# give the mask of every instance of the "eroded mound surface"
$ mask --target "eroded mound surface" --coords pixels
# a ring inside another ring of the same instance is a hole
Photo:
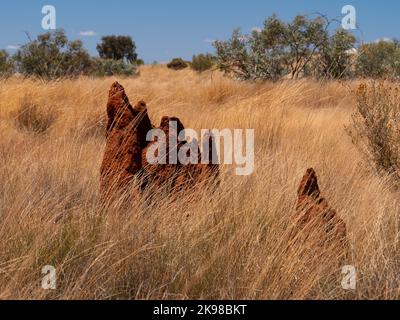
[[[179,159],[170,161],[169,155],[173,152],[176,154],[187,145],[186,141],[178,142],[174,149],[170,151],[170,140],[177,141],[178,135],[185,129],[182,123],[177,117],[163,117],[158,128],[164,132],[166,137],[164,142],[167,162],[163,163],[149,163],[147,156],[148,149],[160,142],[156,139],[150,142],[146,139],[150,130],[155,129],[148,116],[146,103],[142,101],[136,102],[135,107],[131,105],[123,87],[116,81],[111,87],[107,107],[108,122],[107,127],[107,141],[101,168],[101,190],[102,196],[107,198],[128,187],[135,178],[142,182],[132,190],[133,194],[139,194],[148,188],[166,187],[171,192],[195,185],[201,181],[218,176],[219,166],[214,164],[201,164],[201,153],[198,149],[198,158],[199,164],[192,164],[182,163]],[[212,136],[204,137],[209,140],[209,150],[205,150],[207,158],[211,160],[215,149],[215,142]],[[171,122],[176,126],[170,126]],[[171,127],[177,129],[171,131]]]

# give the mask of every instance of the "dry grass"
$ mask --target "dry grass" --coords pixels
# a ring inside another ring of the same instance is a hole
[[[256,139],[256,172],[250,177],[236,177],[231,166],[223,167],[223,179],[219,190],[211,194],[205,190],[186,195],[172,203],[162,199],[150,205],[138,203],[131,208],[122,208],[115,203],[104,209],[98,205],[99,171],[104,145],[104,117],[108,88],[115,79],[83,79],[42,84],[31,80],[9,79],[0,83],[0,299],[197,299],[201,298],[232,299],[396,299],[400,297],[399,278],[400,257],[399,252],[399,195],[390,190],[387,179],[378,176],[367,165],[352,144],[345,131],[355,104],[350,92],[343,84],[300,81],[275,84],[244,84],[225,79],[216,73],[195,74],[189,70],[174,72],[162,67],[143,67],[139,79],[118,79],[126,88],[131,100],[142,99],[147,100],[151,119],[157,123],[163,115],[176,115],[190,128],[254,128]],[[287,233],[293,211],[298,183],[307,167],[314,167],[319,175],[323,193],[347,224],[351,251],[344,264],[354,265],[358,271],[357,291],[351,292],[341,289],[341,268],[335,252],[315,252],[312,240],[302,244],[288,242]],[[26,96],[35,107],[35,119],[40,127],[50,119],[54,119],[40,135],[17,125],[16,117]],[[55,265],[58,274],[57,290],[47,291],[41,288],[41,268],[45,265]]]

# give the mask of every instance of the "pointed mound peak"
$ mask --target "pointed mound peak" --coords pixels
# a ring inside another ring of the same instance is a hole
[[[108,109],[113,113],[124,112],[127,107],[131,108],[130,105],[129,99],[125,92],[125,90],[123,86],[117,82],[114,82],[111,87],[109,93],[108,105]],[[120,110],[123,108],[125,110]]]
[[[120,92],[121,92],[125,93],[125,89],[124,88],[120,83],[116,81],[116,82],[113,83],[110,89],[110,96],[112,96],[117,93]]]
[[[167,132],[172,134],[177,135],[183,130],[185,129],[182,123],[179,118],[175,117],[173,117],[163,116],[159,128],[165,132],[167,133]],[[172,132],[170,132],[170,129],[172,129]]]
[[[318,185],[318,181],[316,173],[314,169],[310,168],[311,169],[308,169],[301,182],[298,191],[298,195],[299,197],[306,196],[311,196],[317,199],[320,195],[320,190]]]

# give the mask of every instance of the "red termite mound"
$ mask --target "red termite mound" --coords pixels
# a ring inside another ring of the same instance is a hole
[[[158,141],[148,142],[147,137],[150,130],[154,129],[149,118],[145,101],[140,101],[133,106],[131,105],[123,87],[116,81],[111,87],[107,107],[108,122],[107,127],[107,141],[101,168],[101,196],[108,198],[122,190],[131,187],[131,182],[136,178],[141,181],[141,185],[134,187],[133,194],[137,194],[151,187],[166,186],[170,191],[181,190],[185,187],[189,187],[207,178],[214,178],[218,176],[219,165],[185,164],[168,160],[171,151],[179,151],[187,142],[179,142],[176,147],[177,150],[169,150],[169,141],[173,138],[175,142],[179,133],[185,128],[180,120],[174,117],[163,117],[159,127],[166,135],[165,147],[167,162],[162,164],[156,163],[148,164],[147,155],[148,149]],[[208,158],[212,158],[213,152],[215,152],[213,136],[207,136],[210,142],[210,150],[206,150]],[[170,130],[170,122],[176,123],[176,130]],[[202,158],[200,152],[198,152],[198,159]]]
[[[147,113],[147,110],[144,102],[140,102],[133,107],[131,105],[123,87],[116,81],[111,87],[109,94],[109,99],[107,105],[107,114],[108,118],[107,129],[107,141],[103,161],[101,167],[101,193],[105,195],[118,189],[124,188],[141,169],[142,155],[141,149],[145,147],[146,135],[151,128],[151,123]]]
[[[295,218],[296,224],[295,228],[297,232],[301,231],[306,234],[308,234],[314,231],[322,231],[322,238],[319,239],[323,245],[328,244],[345,244],[347,239],[346,232],[346,225],[342,219],[338,215],[336,211],[330,207],[326,199],[321,196],[316,173],[313,169],[308,169],[302,180],[298,189],[298,196],[295,213]]]
[[[142,189],[149,187],[165,187],[171,191],[179,191],[192,186],[201,181],[209,181],[209,179],[214,179],[218,176],[219,168],[218,164],[213,164],[212,160],[212,155],[216,153],[214,137],[210,134],[205,136],[202,140],[207,139],[208,145],[208,150],[203,150],[209,164],[202,164],[202,156],[198,147],[193,156],[196,160],[198,164],[186,163],[182,163],[179,157],[175,157],[183,150],[189,152],[186,147],[189,143],[186,141],[181,141],[171,146],[175,150],[171,150],[170,141],[178,141],[178,135],[185,129],[179,118],[171,117],[163,117],[160,124],[159,129],[164,132],[166,138],[165,147],[166,160],[164,164],[155,163],[151,164],[147,161],[147,155],[151,150],[159,141],[155,138],[143,151],[142,157],[143,161],[143,168]],[[171,160],[169,155],[173,153],[174,155]],[[174,122],[174,126],[170,125]]]

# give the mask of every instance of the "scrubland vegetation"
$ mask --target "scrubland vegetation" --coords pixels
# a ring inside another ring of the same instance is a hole
[[[397,89],[385,89],[388,83],[373,87],[369,83],[349,82],[304,80],[254,83],[232,80],[215,71],[207,71],[200,74],[187,68],[177,72],[162,66],[140,66],[140,78],[79,78],[48,82],[12,77],[0,82],[0,242],[0,299],[212,299],[399,299],[399,283],[400,205],[397,184],[398,156]],[[116,80],[123,84],[131,100],[146,100],[151,120],[156,122],[164,115],[177,115],[188,128],[255,128],[255,173],[246,177],[235,176],[231,166],[221,166],[221,184],[216,191],[198,188],[171,201],[166,196],[150,203],[137,202],[131,207],[124,206],[117,200],[105,207],[99,203],[99,170],[105,143],[105,110],[109,86]],[[318,240],[310,236],[307,241],[292,243],[288,235],[293,215],[298,183],[308,167],[315,167],[323,194],[347,225],[349,252],[345,259],[338,260],[335,252],[315,250]],[[358,272],[356,291],[342,290],[342,265],[354,265]],[[52,264],[57,269],[57,290],[42,290],[41,267]],[[378,104],[389,112],[384,114],[374,107]],[[381,90],[390,90],[390,96]]]
[[[97,47],[99,57],[91,57],[79,40],[69,41],[62,30],[32,38],[12,56],[6,50],[0,52],[0,299],[400,299],[400,196],[400,95],[399,76],[400,46],[398,40],[362,43],[342,28],[329,33],[331,22],[324,17],[299,16],[286,24],[273,15],[264,22],[264,27],[247,35],[235,30],[231,39],[214,41],[215,54],[196,54],[190,62],[178,57],[166,65],[143,65],[136,52],[136,45],[130,36],[105,36]],[[106,204],[99,199],[100,166],[106,141],[106,106],[109,88],[114,81],[121,82],[132,102],[145,100],[153,125],[166,115],[179,117],[187,129],[255,129],[255,172],[249,176],[235,176],[233,166],[221,165],[220,185],[215,190],[198,186],[173,198],[161,192],[151,201],[137,201],[127,207],[123,194]],[[313,167],[317,173],[322,194],[346,225],[348,245],[346,254],[320,247],[319,230],[301,235],[294,242],[291,236],[298,185],[307,168]],[[55,266],[57,274],[57,290],[43,290],[41,269],[47,265]],[[344,265],[354,266],[357,271],[357,290],[344,290],[341,284]]]

